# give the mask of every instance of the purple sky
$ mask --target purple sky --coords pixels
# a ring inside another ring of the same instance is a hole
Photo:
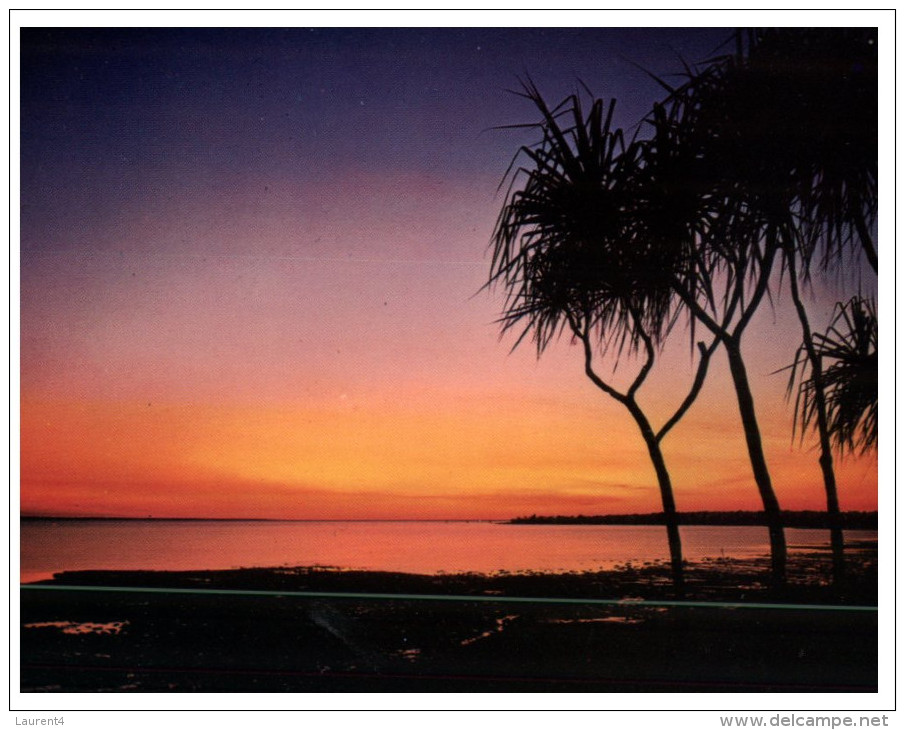
[[[331,513],[331,495],[347,495],[352,480],[378,505],[354,515],[396,515],[401,503],[380,497],[397,482],[426,506],[414,515],[506,516],[513,511],[651,511],[659,507],[643,445],[626,415],[584,380],[578,355],[565,341],[537,363],[530,347],[510,356],[495,324],[503,298],[479,291],[488,274],[487,246],[503,197],[496,189],[519,144],[535,141],[532,132],[494,128],[536,120],[530,103],[509,92],[528,74],[547,98],[556,101],[586,84],[598,96],[617,98],[617,124],[631,128],[663,93],[643,69],[668,77],[715,52],[732,34],[728,29],[319,29],[23,29],[21,39],[21,374],[23,409],[23,508],[68,511],[232,515],[247,509],[236,496],[251,482],[266,484],[275,506],[285,491],[304,490],[316,515],[350,515],[347,497],[335,498],[345,512]],[[702,485],[722,484],[721,505],[757,506],[721,364],[717,365],[699,406],[673,435],[680,509],[703,508],[713,498]],[[816,462],[791,446],[783,377],[769,375],[791,359],[798,333],[783,307],[760,318],[771,337],[751,341],[753,372],[773,456],[783,464],[788,507],[821,507]],[[654,414],[689,369],[684,340],[651,395]],[[851,509],[876,499],[876,472],[856,462],[851,471]],[[191,500],[190,488],[201,483],[233,484],[233,498]],[[134,498],[176,483],[163,502]],[[520,449],[496,453],[487,442],[518,441]],[[714,436],[729,445],[714,457]],[[98,486],[103,478],[129,487]]]

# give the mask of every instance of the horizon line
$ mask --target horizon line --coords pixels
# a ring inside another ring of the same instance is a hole
[[[199,521],[242,522],[508,522],[512,520],[578,518],[662,517],[663,511],[639,512],[566,515],[561,514],[551,515],[523,515],[504,517],[475,517],[471,518],[451,517],[412,518],[402,517],[376,518],[303,518],[281,517],[221,517],[173,516],[71,515],[35,514],[20,513],[19,520],[124,520],[147,521]],[[676,513],[679,515],[755,515],[762,514],[764,510],[690,510]],[[826,514],[826,510],[812,509],[781,510],[781,514]],[[845,510],[840,514],[861,514],[866,515],[879,514],[879,510]]]

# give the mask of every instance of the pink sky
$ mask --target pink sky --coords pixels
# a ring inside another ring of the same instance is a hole
[[[23,78],[23,204],[21,291],[21,508],[24,514],[309,518],[503,518],[533,513],[657,512],[660,498],[643,443],[628,413],[584,378],[580,350],[564,339],[537,360],[530,344],[509,355],[513,340],[498,339],[502,292],[479,292],[489,272],[488,243],[503,198],[496,188],[523,135],[489,128],[529,118],[529,108],[504,91],[528,63],[521,38],[487,30],[434,35],[428,44],[399,30],[386,51],[377,30],[365,41],[338,31],[306,46],[293,35],[271,65],[256,65],[254,53],[231,55],[224,68],[198,61],[190,30],[180,43],[152,33],[130,44],[104,45],[76,34],[65,44],[39,43]],[[700,401],[664,442],[680,510],[759,509],[722,352],[718,352]],[[779,296],[772,311],[764,306],[744,342],[776,493],[785,509],[821,509],[826,505],[814,450],[793,444],[785,375],[773,373],[791,362],[799,336],[787,298]],[[547,30],[539,82],[556,99],[609,63],[599,83],[639,114],[657,87],[623,55],[649,52],[648,66],[673,62],[676,46],[695,56],[711,49],[720,29],[651,31]],[[683,395],[690,373],[687,337],[679,330],[640,400],[660,424]],[[838,462],[842,509],[877,509],[876,455]],[[837,292],[820,292],[813,305],[815,329],[824,327]],[[461,63],[451,67],[438,56],[455,52]],[[229,42],[258,43],[252,31]],[[367,60],[365,80],[352,72]]]
[[[493,224],[493,183],[471,190],[419,176],[388,181],[358,180],[306,192],[252,182],[226,200],[153,210],[155,215],[113,222],[117,243],[89,255],[57,253],[36,261],[28,273],[42,285],[24,293],[22,341],[22,508],[24,512],[174,516],[501,518],[526,513],[630,512],[658,510],[654,476],[634,424],[622,407],[594,388],[582,373],[581,350],[563,339],[538,361],[530,344],[509,355],[512,340],[500,341],[494,320],[502,303],[500,293],[477,292],[486,278],[486,236]],[[680,510],[759,508],[721,352],[700,401],[665,443]],[[784,402],[785,375],[772,373],[789,362],[798,336],[786,301],[780,299],[772,312],[765,309],[748,340],[749,365],[778,496],[786,509],[821,509],[824,501],[815,454],[791,442],[791,406]],[[690,378],[687,341],[680,331],[642,398],[661,423]],[[874,509],[877,497],[875,460],[849,458],[839,464],[842,500],[845,509]],[[458,220],[471,214],[473,224],[463,230]],[[183,239],[193,240],[191,252],[179,248]],[[396,202],[382,207],[380,193]]]

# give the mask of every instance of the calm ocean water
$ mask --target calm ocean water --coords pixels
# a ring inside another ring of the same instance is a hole
[[[180,570],[283,566],[320,566],[419,573],[521,571],[561,572],[606,569],[629,561],[636,563],[667,559],[668,553],[664,528],[653,526],[510,525],[490,522],[244,522],[129,520],[26,521],[21,523],[20,544],[21,549],[20,580],[26,582],[43,579],[63,570],[122,569]],[[766,527],[681,527],[685,557],[690,560],[712,557],[749,557],[769,554]],[[789,528],[787,538],[791,551],[828,545],[827,531]],[[848,541],[877,541],[877,531],[847,531]]]

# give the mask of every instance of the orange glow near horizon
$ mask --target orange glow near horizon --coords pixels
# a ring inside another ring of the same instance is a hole
[[[321,519],[502,519],[524,514],[591,514],[659,511],[660,499],[652,468],[636,426],[623,407],[595,388],[583,375],[580,349],[565,341],[555,343],[538,361],[529,344],[510,355],[493,322],[500,297],[471,298],[483,281],[484,266],[411,260],[349,262],[264,258],[252,267],[234,258],[210,262],[135,258],[69,261],[80,275],[54,279],[58,286],[23,298],[21,422],[21,509],[24,514]],[[724,360],[718,353],[698,402],[663,443],[680,511],[760,509]],[[748,359],[768,460],[782,508],[823,510],[825,503],[816,453],[791,442],[791,406],[784,401],[785,375],[772,375],[787,362],[796,338],[794,324],[780,306],[755,320],[750,339],[769,331],[771,347],[751,347]],[[679,332],[639,395],[653,423],[662,423],[683,396],[691,377],[687,345]],[[877,461],[873,456],[836,460],[843,509],[871,510],[877,507]],[[613,375],[611,363],[600,362],[598,371],[624,384],[636,364],[629,363]]]
[[[292,519],[503,519],[525,514],[604,514],[660,511],[660,503],[653,472],[634,424],[616,403],[583,385],[557,403],[536,388],[521,395],[468,390],[395,392],[397,397],[352,400],[347,396],[313,404],[195,404],[22,401],[21,506],[23,514]],[[663,442],[680,511],[760,509],[739,428],[706,397]],[[824,498],[815,454],[791,444],[785,409],[778,423],[762,422],[776,490],[784,509],[823,509]],[[843,509],[876,510],[876,461],[850,458],[836,461]]]
[[[529,69],[552,101],[574,92],[576,79],[611,79],[622,126],[636,123],[662,93],[653,80],[616,58],[631,50],[642,68],[672,67],[676,40],[694,57],[715,47],[716,29],[542,29],[543,44],[516,42],[535,33],[510,29],[372,31],[364,44],[351,31],[234,32],[108,31],[123,42],[96,43],[84,29],[35,30],[23,57],[20,278],[20,508],[23,515],[331,519],[503,519],[526,514],[652,513],[662,508],[655,475],[637,427],[624,408],[594,387],[584,375],[581,349],[563,337],[538,358],[529,340],[510,354],[516,335],[498,336],[505,292],[483,289],[490,269],[488,244],[504,197],[498,185],[513,155],[537,130],[490,130],[536,113],[522,98],[501,92]],[[663,443],[679,510],[760,510],[723,352],[717,352],[700,399]],[[791,407],[785,400],[786,371],[800,340],[800,329],[785,291],[778,285],[744,334],[745,356],[775,490],[784,510],[826,508],[816,451],[792,443]],[[662,424],[684,395],[691,377],[688,335],[679,323],[638,399],[654,424]],[[840,502],[844,510],[878,509],[877,456],[837,459]],[[808,293],[814,331],[824,331],[834,302],[851,293],[821,280]],[[600,360],[597,371],[624,386],[637,364]]]

